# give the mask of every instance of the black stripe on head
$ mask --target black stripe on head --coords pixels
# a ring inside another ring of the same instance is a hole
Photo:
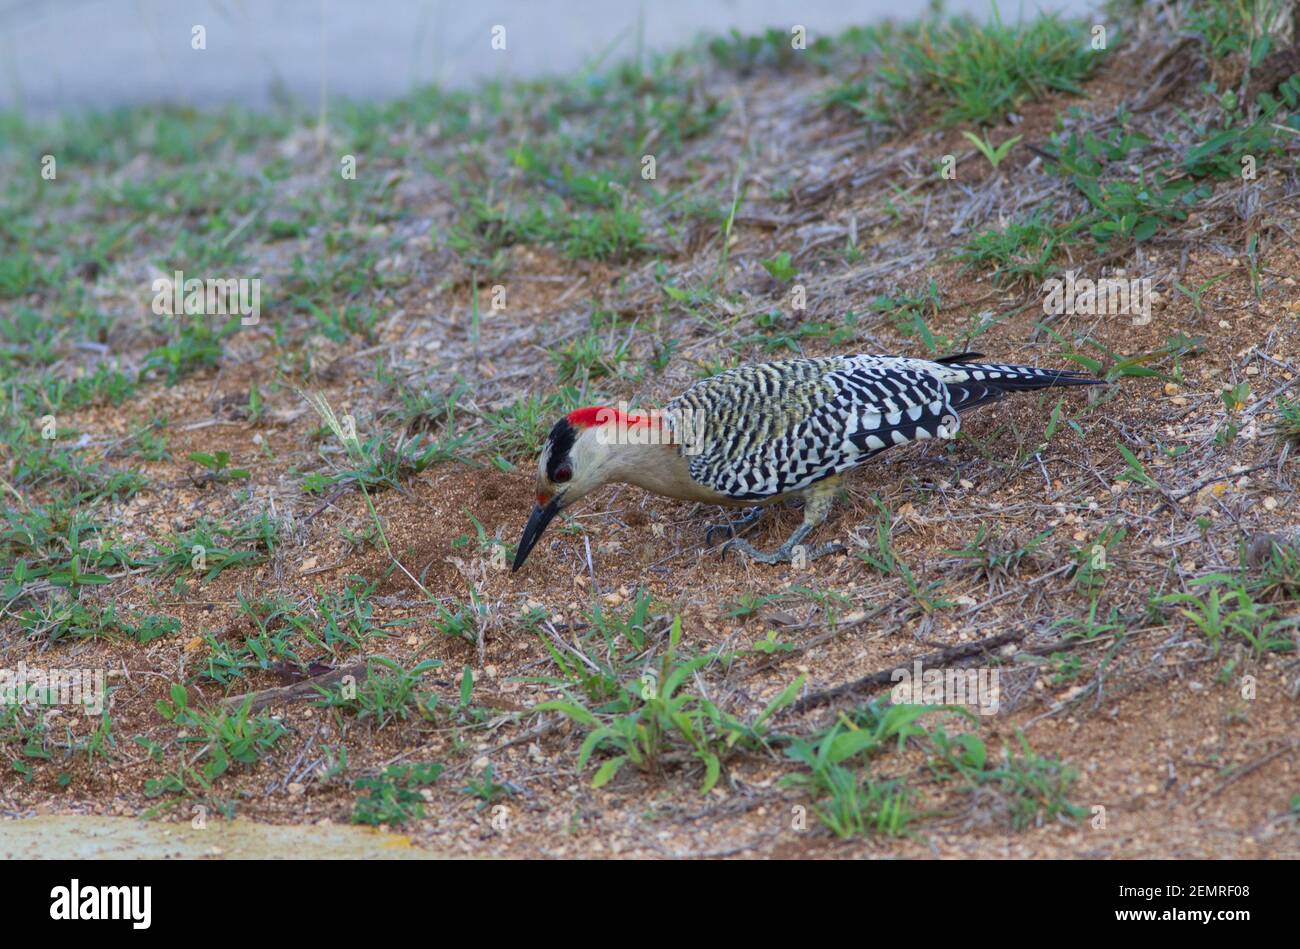
[[[576,440],[577,433],[573,425],[565,418],[561,418],[552,429],[547,438],[547,442],[550,447],[550,451],[547,461],[547,478],[554,483],[557,470],[561,464],[567,460],[570,452]]]

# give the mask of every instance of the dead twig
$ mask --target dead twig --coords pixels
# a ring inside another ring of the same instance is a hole
[[[246,701],[250,701],[250,711],[254,712],[274,703],[298,701],[310,698],[320,698],[318,688],[334,684],[349,675],[356,677],[358,683],[367,678],[370,659],[385,658],[380,656],[370,656],[353,662],[317,676],[286,686],[274,687],[224,698],[219,703],[224,709],[239,709]]]
[[[812,693],[800,699],[787,708],[787,712],[799,712],[822,705],[867,689],[890,684],[895,681],[895,674],[899,666],[895,665],[834,688]],[[939,666],[986,652],[990,649],[1021,640],[1027,634],[1027,630],[1013,630],[971,643],[966,643],[920,657],[918,661],[923,666]]]

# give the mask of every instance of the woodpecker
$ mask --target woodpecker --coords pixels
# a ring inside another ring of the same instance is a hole
[[[523,531],[512,570],[518,570],[555,514],[606,483],[629,483],[673,499],[755,509],[738,523],[708,527],[706,545],[718,529],[733,536],[724,546],[766,565],[791,561],[805,538],[826,519],[843,473],[891,447],[929,438],[953,438],[959,430],[961,413],[1016,392],[1060,386],[1096,385],[1103,382],[1076,371],[985,363],[979,353],[962,353],[935,360],[863,354],[791,359],[737,367],[696,383],[659,411],[628,412],[608,406],[582,407],[556,422],[545,441],[538,461],[536,505]],[[792,496],[804,500],[804,522],[773,552],[758,551],[736,534],[756,521],[766,506]],[[802,550],[807,561],[844,548],[830,543]]]

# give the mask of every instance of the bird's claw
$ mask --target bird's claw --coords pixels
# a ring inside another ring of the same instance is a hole
[[[845,545],[834,542],[829,542],[813,548],[807,552],[807,559],[811,561],[827,555],[837,554],[846,552],[848,548]]]
[[[757,562],[772,565],[781,563],[799,562],[805,564],[824,556],[845,551],[844,545],[832,542],[812,547],[785,544],[773,552],[761,552],[743,539],[733,538],[722,545],[722,552],[724,556],[729,550],[733,550]]]
[[[763,507],[755,507],[737,521],[707,525],[705,535],[705,546],[712,546],[715,532],[721,532],[722,536],[734,538],[757,522],[763,514]]]
[[[730,523],[722,523],[720,524],[712,524],[706,526],[705,537],[705,546],[712,547],[714,542],[713,539],[715,532],[721,532],[724,537],[734,537],[735,531]]]
[[[746,541],[738,538],[734,538],[725,542],[722,547],[722,553],[724,557],[728,551],[734,550],[752,560],[768,564],[775,564],[783,561],[781,555],[781,550],[770,553],[759,551]],[[788,561],[791,558],[787,555],[784,559]]]

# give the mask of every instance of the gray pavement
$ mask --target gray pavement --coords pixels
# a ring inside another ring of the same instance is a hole
[[[568,72],[599,60],[614,61],[635,55],[638,49],[659,50],[681,45],[700,33],[751,32],[804,24],[811,38],[890,17],[909,19],[924,13],[927,5],[886,0],[652,0],[483,0],[473,3],[444,0],[0,0],[0,107],[41,114],[71,109],[163,102],[200,106],[234,103],[260,108],[286,97],[315,108],[324,97],[387,98],[431,82],[460,88],[485,78],[533,77]],[[1082,14],[1094,5],[1080,0],[1044,0],[1040,3],[999,5],[1005,21],[1043,9]],[[992,9],[990,0],[954,0],[945,9],[986,17]],[[505,50],[492,49],[492,29],[505,26]],[[204,28],[206,49],[192,49],[195,26]]]

